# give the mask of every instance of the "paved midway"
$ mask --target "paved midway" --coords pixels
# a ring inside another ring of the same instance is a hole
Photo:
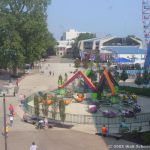
[[[124,140],[117,141],[114,139],[104,139],[101,137],[92,134],[97,132],[94,125],[76,125],[71,129],[66,129],[54,128],[46,130],[36,130],[33,125],[27,124],[21,121],[22,115],[23,117],[23,112],[19,105],[19,96],[15,96],[17,97],[12,97],[6,98],[7,112],[8,115],[8,106],[10,103],[14,105],[17,115],[14,119],[14,124],[9,133],[8,140],[8,150],[28,150],[30,146],[33,141],[39,146],[39,150],[96,150],[109,150],[107,145],[112,144],[116,145],[119,144],[126,144],[133,145],[134,143],[124,141]],[[72,72],[76,69],[73,66],[73,61],[65,58],[61,59],[56,57],[51,57],[50,59],[42,63],[41,69],[34,70],[31,74],[29,74],[19,82],[19,94],[17,95],[24,94],[27,96],[38,91],[41,91],[49,89],[50,90],[57,88],[57,81],[60,74],[64,77],[65,71],[68,75],[68,77],[72,76]],[[2,98],[0,98],[0,130],[3,126],[3,109]],[[4,138],[0,133],[0,150],[4,150]],[[55,74],[50,75],[49,72],[50,71]],[[9,120],[6,121],[9,122]]]
[[[94,150],[99,150],[100,148],[104,150],[107,150],[108,148],[104,141],[103,142],[102,138],[97,136],[86,133],[71,130],[67,129],[62,129],[56,128],[45,130],[36,130],[34,126],[26,123],[22,122],[20,117],[22,117],[23,113],[21,109],[19,107],[19,99],[17,95],[16,97],[12,97],[6,98],[6,103],[7,113],[8,115],[8,107],[10,103],[14,105],[17,113],[17,115],[14,119],[14,124],[12,128],[11,127],[9,132],[8,139],[8,150],[28,150],[32,142],[35,141],[39,148],[39,150]],[[54,76],[52,75],[50,76],[48,71],[47,70],[48,68],[47,63],[43,64],[42,69],[44,69],[44,73],[42,73],[30,74],[20,81],[19,85],[20,89],[18,95],[23,94],[27,96],[34,92],[46,90],[48,89],[51,90],[57,87],[57,82],[56,82],[60,73],[62,74],[71,70],[73,71],[75,69],[72,67],[69,68],[69,63],[62,63],[63,61],[62,59],[60,64],[58,62],[56,57],[52,58],[48,61],[49,67],[52,72],[54,72]],[[0,98],[0,127],[2,130],[3,124],[3,119],[2,114],[3,116],[2,98]],[[4,150],[4,139],[2,135],[0,135],[0,150]],[[51,62],[55,62],[56,63],[51,63]],[[68,66],[68,67],[65,68],[65,66]]]

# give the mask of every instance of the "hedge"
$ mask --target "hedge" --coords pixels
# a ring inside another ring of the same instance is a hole
[[[128,92],[137,94],[138,95],[150,97],[150,88],[139,88],[135,87],[123,86],[125,87],[121,86],[119,88],[121,91],[124,90]]]

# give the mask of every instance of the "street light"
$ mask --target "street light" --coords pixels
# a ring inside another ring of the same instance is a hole
[[[6,127],[6,107],[5,96],[7,92],[8,91],[4,90],[2,91],[3,97],[3,105],[4,119],[4,131],[5,145],[5,150],[7,150],[7,140]]]

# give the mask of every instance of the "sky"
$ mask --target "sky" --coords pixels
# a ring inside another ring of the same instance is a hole
[[[142,13],[142,0],[52,0],[52,1],[47,10],[48,16],[47,23],[48,21],[48,27],[49,31],[53,33],[56,39],[60,39],[62,33],[69,29],[75,29],[80,32],[89,32],[96,33],[97,37],[101,37],[109,34],[115,36],[119,36],[124,37],[128,35],[135,35],[138,37],[143,38],[143,34]]]

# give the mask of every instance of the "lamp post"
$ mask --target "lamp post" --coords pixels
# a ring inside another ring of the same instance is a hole
[[[3,108],[4,122],[4,131],[5,145],[5,150],[7,150],[7,139],[6,126],[6,104],[5,97],[6,91],[5,90],[2,92],[3,96]]]

